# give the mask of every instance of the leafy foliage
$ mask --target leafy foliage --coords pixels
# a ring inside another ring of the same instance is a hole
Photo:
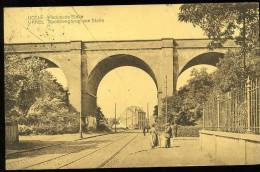
[[[110,131],[109,127],[107,125],[107,121],[105,117],[105,116],[101,110],[101,108],[99,107],[97,107],[95,115],[97,124],[97,130],[102,131]]]
[[[217,66],[219,70],[215,74],[214,80],[216,81],[215,84],[217,91],[226,92],[233,88],[237,88],[244,84],[247,76],[253,76],[259,73],[259,58],[256,58],[256,54],[255,50],[259,47],[259,4],[255,3],[209,3],[205,4],[201,3],[202,4],[186,4],[181,6],[178,17],[179,21],[188,22],[192,23],[195,27],[199,26],[212,41],[208,47],[211,48],[221,47],[226,40],[230,38],[235,38],[235,43],[241,46],[241,50],[226,53],[225,57],[221,59]]]
[[[8,112],[12,109],[16,109],[21,113],[27,113],[28,110],[32,104],[33,104],[38,93],[40,88],[40,84],[39,86],[40,81],[38,76],[40,75],[41,71],[47,67],[44,63],[37,58],[35,58],[32,60],[18,59],[17,57],[13,56],[6,56],[5,59],[5,95],[5,108],[6,112]]]
[[[111,118],[109,122],[111,126],[116,125],[114,124],[119,125],[120,124],[119,119]]]
[[[222,92],[226,92],[231,90],[231,88],[239,88],[245,81],[247,77],[247,73],[243,70],[243,59],[242,59],[234,52],[229,51],[224,57],[223,59],[220,59],[219,64],[218,62],[217,66],[219,70],[218,71],[214,73],[215,87],[218,90]]]
[[[193,101],[190,103],[194,105],[194,108],[197,104],[201,104],[207,100],[207,96],[212,89],[213,85],[213,81],[212,77],[208,74],[205,68],[203,68],[199,71],[195,69],[193,69],[191,73],[191,78],[188,82],[188,87],[187,85],[188,92],[187,92],[189,99],[189,100]]]
[[[48,98],[52,99],[56,98],[59,99],[67,105],[69,104],[68,97],[68,91],[63,89],[62,85],[59,84],[56,79],[54,79],[50,73],[46,71],[42,72],[41,72],[40,76],[39,76],[42,83],[40,85],[40,89],[39,96],[42,97],[50,97]]]
[[[154,108],[153,113],[153,117],[155,120],[156,121],[157,121],[158,115],[158,105],[155,105]]]
[[[212,91],[214,84],[212,75],[208,74],[205,68],[203,68],[200,70],[193,69],[191,73],[191,78],[192,79],[188,80],[188,84],[180,88],[180,89],[177,94],[173,96],[167,97],[167,107],[168,117],[167,115],[168,122],[175,123],[182,125],[190,125],[194,124],[195,121],[201,117],[202,113],[202,104],[207,101],[207,98],[210,92],[212,92]],[[163,110],[162,118],[165,118],[166,112],[166,105],[165,100],[164,98],[162,112]]]
[[[5,116],[7,121],[15,121],[22,125],[21,130],[21,134],[55,134],[67,132],[77,132],[79,127],[78,113],[69,106],[71,106],[68,101],[68,92],[64,90],[62,86],[54,79],[50,73],[45,70],[48,67],[44,60],[36,57],[25,59],[10,55],[6,55],[5,58]]]
[[[177,117],[176,123],[182,124],[186,123],[187,125],[193,118],[193,121],[200,118],[202,109],[201,106],[207,99],[210,95],[215,96],[220,93],[224,93],[233,90],[240,89],[245,82],[248,76],[253,77],[260,74],[260,60],[254,50],[259,48],[259,5],[256,3],[210,3],[202,4],[186,4],[181,6],[178,17],[179,21],[188,22],[192,23],[194,27],[198,26],[203,30],[205,35],[212,40],[208,46],[211,49],[222,47],[227,40],[234,37],[236,44],[240,45],[241,49],[237,51],[228,51],[222,60],[217,64],[218,70],[211,75],[209,75],[202,71],[192,71],[192,78],[186,86],[182,87],[174,97],[170,97],[169,105],[170,115]]]
[[[199,26],[209,38],[213,39],[209,46],[211,48],[221,47],[226,40],[230,38],[236,38],[236,42],[243,47],[243,51],[249,51],[253,49],[257,46],[259,46],[259,5],[256,3],[202,3],[198,4],[186,4],[181,6],[178,16],[179,21],[188,22],[192,23],[195,26]],[[238,34],[235,33],[238,32]]]

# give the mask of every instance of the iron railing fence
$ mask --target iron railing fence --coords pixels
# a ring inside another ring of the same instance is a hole
[[[210,97],[203,107],[203,128],[207,130],[220,131],[240,133],[251,133],[260,134],[260,77],[251,79],[247,78],[247,82],[244,87],[243,87],[237,91],[231,91],[227,93],[222,95],[218,95],[217,97]]]

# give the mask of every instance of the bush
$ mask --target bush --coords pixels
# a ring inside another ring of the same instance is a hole
[[[199,137],[199,130],[202,128],[198,126],[184,126],[178,125],[177,128],[177,137]],[[176,138],[176,128],[174,128],[174,130],[173,134]]]
[[[77,133],[79,130],[79,122],[76,120],[70,120],[66,121],[53,121],[42,123],[33,124],[23,125],[18,125],[19,136],[20,135],[28,135],[32,134],[37,135],[46,135],[65,134],[70,134]]]
[[[100,131],[110,132],[111,130],[108,125],[104,124],[100,124],[97,130]]]
[[[76,133],[79,131],[79,114],[76,112],[66,107],[64,103],[58,99],[53,99],[49,100],[48,98],[44,99],[43,99],[38,98],[36,102],[30,109],[30,110],[27,115],[27,120],[25,124],[25,125],[33,127],[32,128],[32,134],[39,135],[43,134],[44,135],[66,134],[69,133],[69,134]]]
[[[79,132],[79,125],[72,125],[70,126],[66,126],[63,131],[64,135],[66,133],[67,134],[71,134]]]
[[[33,128],[29,126],[23,125],[18,125],[18,129],[19,135],[29,135],[33,133]]]
[[[48,124],[47,123],[35,126],[33,126],[33,134],[44,134],[48,135],[63,134],[68,134],[77,133],[79,130],[79,124],[75,124],[75,123],[69,126],[67,122],[62,122],[58,123],[56,122],[52,122]]]

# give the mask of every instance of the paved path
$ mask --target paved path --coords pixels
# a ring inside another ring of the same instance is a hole
[[[200,151],[198,138],[191,138],[193,137],[187,138],[177,138],[171,142],[171,148],[158,147],[153,149],[150,148],[150,139],[149,141],[150,136],[143,136],[141,133],[137,138],[122,151],[117,156],[117,157],[112,160],[103,167],[114,167],[112,168],[121,167],[160,167],[183,166],[205,166],[216,165],[212,159],[208,156]],[[162,146],[164,141],[161,137],[161,144]]]
[[[114,134],[97,137],[76,141],[67,142],[59,146],[55,146],[35,151],[23,153],[9,157],[6,161],[6,169],[64,169],[87,168],[96,168],[139,167],[156,167],[179,166],[185,166],[216,165],[212,159],[200,151],[198,138],[178,138],[174,140],[171,148],[160,148],[151,149],[149,143],[150,139],[149,135],[144,136],[140,133],[117,133],[119,134]]]

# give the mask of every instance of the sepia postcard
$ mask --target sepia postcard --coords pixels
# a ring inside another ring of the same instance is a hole
[[[245,165],[260,165],[260,66],[259,43],[259,3],[188,3],[180,4],[114,5],[84,6],[4,7],[4,61],[5,113],[5,165],[7,170],[72,169],[154,167]]]

